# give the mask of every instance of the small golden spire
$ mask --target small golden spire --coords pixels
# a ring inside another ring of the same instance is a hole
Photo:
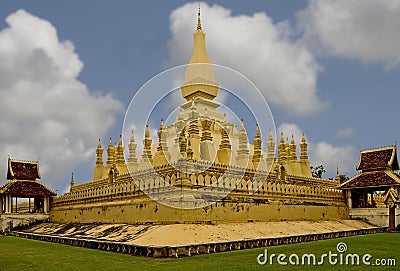
[[[260,137],[259,127],[257,121],[256,123],[256,128],[253,143],[254,148],[253,151],[253,157],[252,161],[255,168],[257,168],[258,164],[258,163],[262,157],[261,147],[262,143],[262,141]]]
[[[308,156],[307,149],[308,145],[305,138],[304,134],[303,132],[301,141],[300,146],[301,152],[300,157],[300,161],[308,161]]]
[[[135,144],[134,133],[133,128],[132,130],[130,139],[130,143],[128,145],[129,153],[128,162],[130,166],[131,166],[135,165],[138,161],[138,160],[136,156],[136,152],[137,144]]]
[[[271,128],[269,131],[269,133],[268,140],[266,144],[267,148],[267,162],[272,163],[275,157],[275,143],[273,139],[272,130]]]
[[[70,182],[70,186],[73,187],[74,185],[74,175],[72,171],[72,174]]]
[[[131,132],[130,143],[135,143],[134,132],[133,128]]]
[[[241,122],[241,126],[240,133],[245,133],[245,131],[244,120],[242,116]]]
[[[164,122],[163,118],[161,118],[160,129],[160,131],[164,129]]]
[[[200,13],[200,5],[199,3],[198,12],[198,19],[197,26],[197,30],[202,30],[201,24]]]
[[[98,141],[98,146],[96,152],[96,165],[103,166],[103,159],[102,157],[103,153],[103,149],[100,141],[100,137]]]
[[[146,124],[145,132],[145,136],[146,138],[150,137],[148,124]]]
[[[260,135],[258,123],[256,123],[255,138],[258,138],[256,139],[260,138]]]
[[[269,132],[268,141],[273,141],[272,129],[270,129]]]
[[[306,143],[306,141],[304,133],[302,133],[302,138],[301,142],[304,143]]]

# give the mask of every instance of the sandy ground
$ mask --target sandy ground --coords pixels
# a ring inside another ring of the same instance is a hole
[[[240,240],[295,235],[300,235],[316,233],[322,233],[371,228],[375,227],[363,221],[355,220],[341,220],[339,221],[298,221],[235,223],[211,225],[195,224],[148,225],[106,224],[66,224],[44,223],[32,227],[24,231],[35,233],[91,239],[125,242],[136,245],[157,246],[174,246],[194,244]]]

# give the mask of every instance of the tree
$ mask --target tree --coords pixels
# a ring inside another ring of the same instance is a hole
[[[341,174],[340,176],[339,174],[339,180],[340,184],[341,184],[347,181],[348,179],[349,181],[349,177],[345,174]]]
[[[312,176],[316,178],[322,178],[323,173],[327,172],[326,171],[323,165],[319,165],[314,168],[313,166],[310,167],[312,172]]]

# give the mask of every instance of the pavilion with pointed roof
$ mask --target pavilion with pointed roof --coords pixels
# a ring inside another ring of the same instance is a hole
[[[39,213],[48,213],[49,211],[51,198],[57,195],[56,193],[37,180],[41,178],[39,170],[39,161],[25,161],[8,158],[7,180],[10,180],[4,186],[0,187],[0,213],[18,213],[18,199],[23,198],[28,199],[28,212]],[[31,199],[33,199],[33,206],[31,206]]]
[[[374,207],[373,195],[374,197],[374,191],[388,191],[391,187],[395,187],[397,190],[400,186],[400,176],[396,171],[400,170],[397,157],[397,150],[396,146],[390,146],[386,147],[360,151],[360,156],[358,164],[356,168],[358,170],[362,171],[339,186],[349,194],[348,198],[352,198],[348,205],[353,208],[359,208]],[[368,201],[368,193],[372,199]]]
[[[342,184],[338,187],[345,192],[348,205],[350,209],[350,216],[353,218],[359,218],[364,219],[374,224],[382,225],[388,225],[391,230],[394,230],[396,225],[396,205],[400,204],[399,194],[400,188],[400,184],[399,165],[397,157],[397,146],[386,147],[360,151],[360,157],[356,169],[361,171],[347,181]],[[382,206],[377,206],[376,197],[383,197],[383,202],[390,211],[385,210]]]

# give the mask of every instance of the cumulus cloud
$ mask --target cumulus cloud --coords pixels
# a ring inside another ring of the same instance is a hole
[[[335,146],[327,142],[324,141],[315,143],[310,143],[309,152],[310,161],[311,165],[318,165],[323,164],[329,176],[335,176],[337,166],[338,166],[340,174],[346,174],[352,177],[356,165],[358,161],[358,157],[356,149],[352,146],[348,145],[344,146]]]
[[[336,168],[339,167],[340,174],[347,174],[351,176],[355,170],[355,166],[358,161],[358,157],[357,152],[355,148],[349,145],[343,146],[335,146],[325,141],[315,142],[305,136],[308,144],[308,151],[310,163],[313,166],[323,165],[327,172],[324,176],[330,177],[334,177],[336,173]],[[303,132],[301,128],[297,125],[293,123],[282,123],[278,128],[278,132],[284,132],[285,137],[287,136],[290,138],[292,134],[293,134],[297,144],[300,142],[301,136]]]
[[[398,27],[400,24],[400,2],[397,0],[383,0],[379,1],[373,0],[345,0],[323,1],[311,0],[307,8],[298,13],[299,25],[304,34],[304,40],[311,46],[319,44],[325,52],[338,56],[349,58],[357,59],[367,63],[383,63],[386,68],[393,68],[399,65],[400,61],[400,37],[398,34]]]
[[[266,13],[256,13],[251,16],[243,15],[232,15],[229,9],[216,5],[209,6],[205,3],[201,3],[203,28],[207,36],[207,50],[212,62],[235,69],[251,79],[260,89],[267,101],[278,106],[288,112],[300,115],[305,115],[317,112],[327,105],[318,98],[316,84],[319,67],[311,52],[298,41],[291,39],[291,28],[287,20],[276,24]],[[168,61],[169,65],[186,64],[190,57],[193,44],[192,36],[196,23],[195,16],[198,4],[190,3],[176,9],[170,14],[170,25],[172,37],[169,43],[169,49],[170,57]]]
[[[351,128],[343,128],[345,129],[340,129],[336,132],[335,137],[339,139],[343,139],[348,138],[352,136],[356,133],[355,129]]]
[[[296,143],[300,143],[302,136],[303,132],[296,124],[292,123],[283,123],[278,127],[277,132],[279,137],[278,140],[280,140],[280,135],[282,131],[286,140],[286,138],[287,136],[290,141],[292,134],[294,138]]]
[[[19,10],[5,18],[8,26],[0,31],[0,131],[0,157],[2,157],[1,172],[5,172],[7,154],[18,159],[40,159],[41,173],[45,183],[61,190],[67,185],[66,181],[72,170],[78,166],[93,166],[94,152],[97,138],[103,136],[114,122],[116,114],[122,113],[123,108],[122,104],[111,96],[92,92],[77,78],[84,65],[76,53],[72,42],[59,40],[55,27],[49,22],[33,15],[23,10]]]

